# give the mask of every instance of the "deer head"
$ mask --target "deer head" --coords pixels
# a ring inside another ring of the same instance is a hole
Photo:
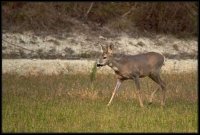
[[[107,45],[107,47],[104,47],[101,45],[102,54],[97,61],[97,67],[99,67],[107,65],[109,63],[113,56],[113,44],[109,44],[111,45]]]

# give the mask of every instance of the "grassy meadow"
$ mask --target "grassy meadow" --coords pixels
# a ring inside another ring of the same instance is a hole
[[[81,74],[73,75],[56,75],[24,76],[5,74],[2,75],[2,132],[84,132],[197,132],[198,123],[197,80],[197,73],[164,74],[160,75],[167,84],[167,93],[166,106],[161,109],[160,102],[160,98],[161,92],[158,92],[152,105],[148,105],[148,98],[150,94],[157,86],[153,81],[148,78],[144,78],[140,80],[145,102],[144,101],[145,108],[141,108],[135,94],[135,86],[134,82],[130,80],[123,82],[119,92],[115,96],[112,103],[109,107],[106,106],[111,96],[113,90],[115,86],[116,80],[114,75],[103,75],[97,74],[95,79],[91,84],[90,76]]]

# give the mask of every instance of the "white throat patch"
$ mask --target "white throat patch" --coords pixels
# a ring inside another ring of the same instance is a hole
[[[109,63],[109,66],[112,67],[112,63]]]
[[[112,67],[114,71],[119,71],[117,67],[113,66],[115,67]]]

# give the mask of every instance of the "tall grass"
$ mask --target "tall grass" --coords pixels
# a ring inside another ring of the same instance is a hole
[[[147,99],[145,99],[145,108],[140,108],[138,101],[135,95],[135,87],[133,81],[125,81],[122,85],[119,92],[114,99],[110,107],[106,106],[116,82],[115,76],[111,75],[103,75],[97,74],[96,79],[93,80],[94,86],[92,90],[90,86],[90,77],[86,75],[66,75],[48,76],[44,75],[36,76],[23,76],[3,74],[2,79],[2,102],[2,128],[3,132],[197,132],[197,121],[198,117],[197,112],[197,78],[196,73],[190,73],[186,74],[163,74],[162,77],[167,83],[167,100],[165,108],[160,108],[160,93],[158,92],[152,105],[147,105]],[[143,93],[148,99],[148,95],[158,86],[154,82],[147,78],[143,78],[141,82]]]

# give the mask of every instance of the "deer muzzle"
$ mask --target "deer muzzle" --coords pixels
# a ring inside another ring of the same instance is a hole
[[[98,64],[97,63],[97,67],[100,67],[104,65]]]
[[[97,68],[98,67],[104,66],[100,61],[98,58],[97,62],[96,66],[97,64]]]

